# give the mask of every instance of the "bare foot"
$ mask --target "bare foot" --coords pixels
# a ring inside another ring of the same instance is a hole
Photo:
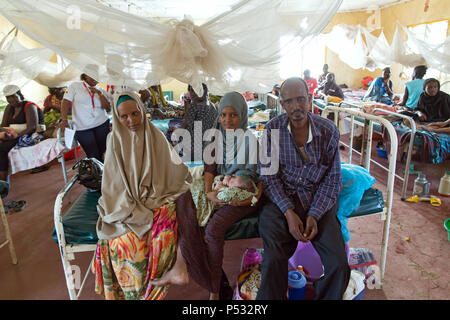
[[[209,301],[210,300],[219,300],[219,293],[210,293]]]
[[[179,247],[178,247],[177,252],[177,256],[176,261],[174,265],[170,271],[160,278],[149,281],[150,284],[156,286],[180,285],[187,285],[189,282],[189,278],[186,266]]]

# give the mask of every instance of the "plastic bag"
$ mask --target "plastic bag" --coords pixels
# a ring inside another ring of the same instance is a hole
[[[78,176],[77,181],[84,186],[92,191],[101,191],[101,185],[103,170],[103,164],[95,158],[86,158],[88,159],[83,159],[77,162],[72,169],[78,169]]]

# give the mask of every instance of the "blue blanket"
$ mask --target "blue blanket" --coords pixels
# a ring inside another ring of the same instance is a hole
[[[342,184],[341,192],[338,197],[339,208],[337,214],[339,220],[341,224],[341,229],[345,242],[350,241],[350,232],[347,227],[348,217],[359,205],[365,191],[369,189],[375,182],[375,178],[371,176],[367,170],[359,166],[350,164],[345,164],[341,164]]]

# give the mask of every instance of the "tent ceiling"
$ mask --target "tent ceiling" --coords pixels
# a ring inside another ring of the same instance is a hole
[[[210,18],[226,11],[230,10],[230,8],[243,0],[210,0],[206,1],[202,0],[115,0],[96,0],[99,2],[112,7],[131,13],[140,15],[146,17],[175,18],[183,18],[184,15],[188,15],[195,19],[201,20]],[[396,4],[406,0],[344,0],[338,12],[359,11],[372,10]]]

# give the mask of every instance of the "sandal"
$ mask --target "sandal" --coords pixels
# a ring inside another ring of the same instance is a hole
[[[9,201],[4,204],[4,209],[5,213],[13,212],[17,212],[21,211],[25,208],[26,204],[26,202],[25,200],[22,200],[18,201]]]
[[[15,213],[16,212],[22,211],[25,208],[27,203],[26,202],[25,200],[20,200],[16,202],[16,204],[13,209],[14,209]]]
[[[3,204],[4,210],[4,211],[6,214],[13,211],[12,209],[14,208],[17,202],[15,201],[8,201]]]

